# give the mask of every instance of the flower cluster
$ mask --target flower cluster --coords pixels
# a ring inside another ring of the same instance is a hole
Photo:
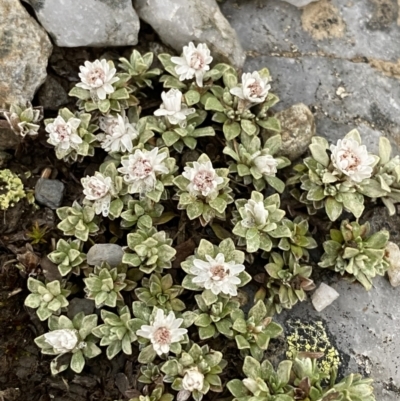
[[[226,399],[226,386],[237,401],[260,399],[279,401],[341,399],[374,401],[370,381],[353,374],[340,383],[319,370],[314,360],[300,357],[281,362],[276,371],[266,357],[271,339],[283,340],[283,327],[273,321],[273,315],[307,299],[307,293],[315,288],[312,265],[332,269],[357,280],[369,290],[376,275],[383,275],[393,261],[388,248],[388,232],[382,231],[369,235],[369,224],[343,220],[338,231],[334,222],[346,211],[361,219],[366,205],[372,208],[381,200],[393,215],[400,198],[400,158],[392,155],[389,141],[381,137],[379,157],[369,153],[355,129],[334,145],[320,137],[313,137],[308,156],[291,170],[289,159],[282,156],[284,145],[279,122],[271,108],[279,101],[272,91],[272,79],[267,69],[243,73],[241,78],[231,65],[215,62],[206,44],[189,43],[178,58],[165,53],[158,56],[163,68],[152,68],[155,55],[134,50],[129,58],[120,58],[118,67],[104,59],[86,63],[80,69],[80,80],[69,94],[77,99],[77,111],[61,109],[56,118],[45,120],[46,140],[54,147],[57,158],[69,164],[85,159],[84,168],[75,165],[73,171],[81,188],[71,205],[57,209],[59,237],[48,257],[57,267],[62,279],[47,282],[39,271],[37,279],[29,278],[26,306],[36,309],[41,321],[48,320],[49,331],[35,340],[43,353],[57,356],[50,365],[55,375],[70,367],[76,374],[81,372],[87,359],[99,355],[103,346],[108,359],[130,355],[139,363],[137,380],[145,386],[134,393],[133,401],[202,400],[211,391]],[[96,314],[70,316],[69,300],[82,294],[94,303]],[[30,107],[14,111],[22,123],[16,126],[28,135],[33,135],[39,115]],[[235,357],[246,378],[232,378],[229,365]],[[106,241],[111,249],[119,249],[119,256],[99,252]],[[325,253],[317,264],[318,252],[311,251],[323,243]],[[87,252],[95,242],[99,250],[95,258]],[[143,101],[146,96],[153,96],[159,90],[157,100]],[[247,285],[253,280],[250,299]],[[286,192],[289,185],[293,199]]]

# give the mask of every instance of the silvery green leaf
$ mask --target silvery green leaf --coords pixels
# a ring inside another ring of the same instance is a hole
[[[313,143],[309,145],[309,148],[314,159],[319,163],[326,167],[328,167],[330,160],[328,155],[323,147],[318,145],[318,144]]]
[[[356,141],[361,145],[362,140],[359,132],[357,129],[354,129],[347,134],[346,134],[344,138],[347,139],[352,139]]]
[[[75,352],[72,356],[70,364],[71,369],[76,373],[81,373],[84,367],[85,363],[85,360],[82,351],[78,350],[80,351]]]
[[[215,334],[216,333],[215,326],[210,324],[211,325],[209,325],[205,327],[199,327],[199,336],[201,340],[206,340],[204,339],[212,338]]]
[[[277,118],[273,117],[269,117],[269,118],[262,120],[261,119],[257,121],[257,124],[261,127],[267,130],[276,132],[280,132],[281,130],[281,126],[280,122]]]
[[[191,106],[198,103],[200,100],[200,95],[198,91],[194,90],[190,90],[184,94],[184,97],[188,106]]]
[[[141,350],[138,357],[138,362],[142,364],[146,364],[151,362],[155,359],[156,355],[157,355],[155,350],[154,349],[152,343]]]
[[[265,179],[270,186],[274,188],[277,192],[282,193],[284,193],[283,192],[285,188],[285,183],[277,177],[271,176],[265,176]]]
[[[249,396],[249,392],[247,388],[243,385],[242,381],[238,379],[233,379],[227,383],[227,387],[231,393],[236,399],[240,399]]]
[[[385,137],[381,136],[379,140],[379,150],[380,164],[383,165],[389,162],[392,150],[392,148],[389,140]]]
[[[325,201],[325,209],[328,216],[331,221],[335,221],[339,218],[342,213],[343,209],[343,205],[337,201],[336,200],[336,199],[332,197],[328,197]]]
[[[261,366],[259,362],[255,359],[249,356],[246,356],[242,369],[244,374],[249,378],[256,380],[260,376],[261,370]]]
[[[223,132],[225,136],[226,140],[230,141],[237,137],[240,133],[241,131],[241,127],[239,123],[231,120],[228,120],[224,123],[223,128]]]

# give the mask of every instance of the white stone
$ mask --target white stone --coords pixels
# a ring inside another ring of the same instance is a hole
[[[135,45],[138,41],[138,34],[140,26],[139,18],[133,8],[130,0],[66,0],[62,1],[48,0],[24,0],[32,5],[37,17],[41,24],[51,36],[56,44],[61,47],[69,47],[90,46],[94,47]]]
[[[331,287],[325,283],[321,283],[317,289],[312,296],[312,302],[315,309],[319,312],[323,310],[335,301],[339,297],[339,293]]]
[[[0,109],[6,104],[19,103],[24,103],[32,100],[36,91],[45,80],[47,75],[46,70],[48,62],[52,49],[51,43],[46,33],[28,13],[18,0],[0,0]]]
[[[389,267],[388,274],[389,280],[392,286],[396,287],[400,286],[400,250],[397,244],[392,242],[388,242],[386,249],[386,256],[390,264],[390,269]]]
[[[298,7],[303,7],[313,2],[319,1],[317,0],[281,0]]]
[[[87,254],[87,263],[92,266],[100,266],[104,262],[108,263],[112,267],[118,266],[122,262],[122,258],[124,253],[121,246],[114,244],[96,244],[90,248]]]
[[[238,40],[236,33],[221,12],[218,5],[215,0],[134,0],[134,6],[140,18],[150,24],[160,37],[163,42],[173,48],[181,55],[183,47],[192,41],[196,44],[201,43],[205,43],[211,51],[214,61],[230,62],[237,68],[242,68],[245,60],[245,54]]]

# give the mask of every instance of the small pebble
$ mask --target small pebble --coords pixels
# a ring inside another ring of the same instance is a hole
[[[61,181],[57,180],[53,180],[44,178],[39,178],[36,184],[35,189],[35,197],[36,201],[40,204],[48,207],[51,209],[56,209],[60,207],[63,199],[64,189],[64,185]]]
[[[297,7],[303,7],[313,2],[317,1],[319,0],[282,0]]]
[[[96,244],[91,247],[87,254],[87,263],[92,266],[100,266],[104,262],[106,262],[112,267],[118,266],[122,261],[122,258],[124,253],[121,246],[114,244]]]
[[[331,287],[324,283],[321,283],[317,290],[316,290],[312,296],[312,302],[315,309],[319,312],[323,310],[331,304],[339,297],[339,293]]]
[[[386,249],[386,256],[390,264],[390,267],[388,271],[388,275],[390,283],[393,287],[400,287],[400,250],[397,244],[392,242],[388,242]]]

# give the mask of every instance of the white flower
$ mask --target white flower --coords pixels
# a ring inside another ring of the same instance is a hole
[[[195,76],[196,78],[196,82],[199,87],[203,87],[203,79],[205,72],[209,70],[210,68],[209,64],[211,63],[213,59],[210,55],[210,51],[206,44],[199,44],[196,48],[192,41],[188,46],[183,46],[183,53],[182,57],[172,57],[171,61],[177,65],[175,68],[176,73],[180,75],[179,77],[180,81],[191,79]]]
[[[338,140],[337,145],[331,145],[330,149],[332,153],[331,159],[335,168],[349,177],[351,181],[358,183],[366,179],[371,177],[373,169],[372,166],[374,163],[374,157],[369,155],[365,145],[360,145],[356,140],[348,138],[342,140]]]
[[[99,172],[95,172],[95,176],[88,176],[81,179],[83,187],[83,194],[85,195],[85,199],[89,201],[93,201],[94,206],[96,214],[101,214],[105,217],[107,217],[109,213],[109,209],[111,201],[111,196],[110,191],[112,187],[112,181],[111,177],[105,177]]]
[[[53,347],[55,351],[61,354],[69,352],[73,350],[77,346],[78,342],[78,338],[75,330],[69,329],[61,329],[55,330],[44,334],[45,341],[51,346]]]
[[[50,134],[47,142],[55,146],[56,150],[64,151],[65,152],[71,149],[78,149],[79,145],[83,142],[81,137],[77,134],[77,130],[81,122],[78,118],[70,118],[67,122],[60,115],[51,123],[47,124],[46,131]]]
[[[156,308],[156,314],[154,320],[151,325],[144,325],[135,333],[139,336],[149,339],[152,344],[154,349],[158,355],[166,354],[169,352],[171,344],[181,341],[187,332],[187,329],[179,328],[183,322],[183,318],[176,318],[173,311],[169,312],[168,316],[164,316],[164,310]]]
[[[263,226],[266,224],[268,217],[268,210],[266,210],[262,201],[257,202],[251,199],[244,205],[245,215],[246,213],[246,218],[242,220],[241,224],[245,227],[250,228],[256,226]]]
[[[251,103],[260,103],[264,102],[266,98],[271,87],[268,82],[269,82],[269,78],[262,78],[257,71],[250,73],[244,73],[242,76],[242,87],[235,87],[230,90],[231,94],[236,96]]]
[[[136,128],[136,124],[131,124],[126,116],[118,115],[116,117],[112,116],[108,116],[100,118],[100,128],[106,133],[97,135],[103,149],[108,152],[131,152],[133,149],[132,141],[136,139],[139,135],[139,134]]]
[[[215,193],[217,186],[223,183],[223,178],[218,176],[212,165],[210,161],[204,162],[206,163],[193,162],[193,167],[185,167],[182,176],[189,180],[190,182],[187,187],[188,192],[192,195],[197,196],[201,195],[205,197],[209,196]]]
[[[180,124],[179,125],[184,128],[186,125],[186,116],[194,113],[196,109],[192,108],[188,108],[186,104],[182,104],[182,92],[177,89],[171,89],[167,92],[162,92],[161,96],[163,101],[159,109],[154,112],[154,115],[159,116],[166,116],[170,123],[174,125]]]
[[[210,289],[216,296],[221,292],[228,295],[237,296],[237,286],[242,282],[237,275],[245,270],[245,266],[241,264],[237,264],[233,261],[229,262],[225,262],[225,256],[221,253],[219,253],[214,260],[210,255],[206,255],[207,262],[200,259],[194,259],[190,273],[197,276],[193,278],[193,282],[206,289]]]
[[[158,154],[158,148],[155,148],[151,151],[136,149],[134,154],[129,155],[129,157],[121,160],[122,166],[117,170],[124,175],[125,182],[129,184],[129,193],[139,193],[148,192],[154,189],[157,180],[155,176],[170,172],[163,161],[167,157],[166,153]]]
[[[118,81],[120,78],[115,77],[116,69],[110,67],[106,60],[96,60],[92,63],[88,61],[84,62],[84,66],[80,66],[80,71],[79,76],[82,82],[79,83],[75,86],[88,90],[90,90],[93,100],[97,100],[96,98],[102,100],[106,99],[107,94],[112,94],[115,90],[112,84]]]
[[[261,174],[269,176],[273,176],[277,173],[277,169],[278,161],[272,156],[267,154],[265,155],[261,155],[257,156],[253,159],[253,163],[256,168],[258,169]]]
[[[204,383],[204,375],[200,372],[199,372],[197,367],[194,367],[187,370],[182,380],[182,385],[184,390],[187,390],[191,392],[195,390],[196,390],[200,391],[203,387]]]

